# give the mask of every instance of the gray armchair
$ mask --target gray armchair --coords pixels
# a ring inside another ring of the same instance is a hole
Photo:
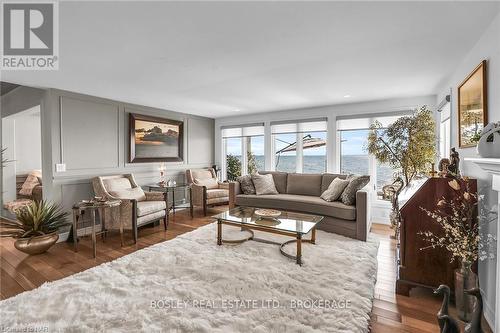
[[[122,221],[117,221],[112,215],[110,220],[106,215],[106,221],[112,220],[111,228],[119,227],[121,232],[124,228],[132,230],[135,244],[137,242],[138,232],[138,227],[158,221],[163,219],[165,231],[167,229],[168,217],[167,203],[165,201],[163,193],[159,192],[144,192],[140,186],[138,186],[132,174],[118,175],[95,177],[92,181],[95,194],[110,200],[117,199],[122,201],[120,208],[120,214]],[[123,229],[119,226],[123,221]]]
[[[191,204],[190,209],[191,217],[193,217],[193,207],[196,206],[203,207],[203,212],[206,217],[207,213],[207,208],[218,205],[224,205],[229,203],[229,184],[218,181],[215,172],[213,168],[209,168],[207,169],[190,169],[186,170],[186,178],[191,187]]]

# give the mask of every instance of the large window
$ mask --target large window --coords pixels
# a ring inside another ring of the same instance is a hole
[[[327,133],[327,121],[325,117],[320,119],[306,120],[299,122],[271,122],[272,138],[273,166],[276,171],[307,173],[322,173],[327,171],[327,156],[326,151]]]
[[[264,136],[252,136],[246,137],[247,143],[246,147],[247,149],[247,173],[250,174],[254,173],[258,171],[265,170],[264,142]]]
[[[364,148],[367,143],[368,130],[364,129],[358,130],[350,130],[340,131],[340,169],[341,173],[366,175],[370,174],[370,157]]]
[[[263,124],[253,124],[241,127],[222,127],[223,153],[224,160],[223,163],[223,176],[228,180],[233,180],[242,175],[254,173],[260,170],[264,170],[264,128]]]
[[[402,116],[410,113],[410,111],[396,114],[383,114],[367,116],[357,118],[341,117],[337,117],[337,137],[339,141],[339,147],[340,169],[341,173],[349,173],[366,175],[370,175],[372,184],[374,189],[379,190],[385,185],[392,183],[394,174],[398,170],[395,170],[389,165],[378,162],[375,158],[366,151],[369,126],[375,121],[379,121],[383,127],[386,127]]]
[[[296,147],[295,143],[297,139],[297,133],[286,133],[284,134],[277,134],[273,135],[274,148],[275,152],[274,168],[276,171],[291,172],[296,172],[297,168],[297,156]]]

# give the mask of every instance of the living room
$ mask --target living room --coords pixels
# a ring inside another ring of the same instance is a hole
[[[170,1],[50,2],[26,3],[3,1],[1,90],[2,166],[0,249],[0,313],[2,330],[78,331],[245,332],[252,331],[291,332],[500,332],[499,309],[498,218],[500,159],[498,128],[500,101],[500,1],[431,2],[180,2]],[[452,234],[457,224],[464,233]]]

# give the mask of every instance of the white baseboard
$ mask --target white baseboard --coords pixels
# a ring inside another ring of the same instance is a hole
[[[483,301],[483,310],[484,316],[488,324],[492,330],[494,333],[495,331],[495,321],[499,318],[495,318],[495,314],[491,307],[487,297],[485,293],[482,293]],[[496,332],[496,333],[500,333],[500,332]]]
[[[92,231],[92,227],[84,227],[86,228],[82,228],[78,229],[78,234],[76,234],[80,237],[88,235],[90,235]],[[59,234],[59,238],[57,242],[58,243],[67,241],[69,236],[69,231]],[[100,225],[96,225],[99,227],[100,227]]]

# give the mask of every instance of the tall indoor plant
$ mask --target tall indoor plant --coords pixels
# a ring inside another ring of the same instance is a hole
[[[398,196],[403,187],[409,186],[412,180],[418,175],[425,172],[433,161],[434,162],[436,153],[435,148],[436,143],[435,128],[435,123],[432,111],[425,105],[416,110],[410,115],[401,117],[387,127],[384,127],[380,122],[376,121],[370,126],[368,137],[367,149],[369,153],[374,155],[379,162],[390,165],[394,171],[394,175],[395,183],[390,186],[392,206],[392,211],[390,217],[391,226],[395,231],[395,238],[399,236],[400,215],[399,211]]]
[[[67,220],[68,212],[63,212],[57,204],[51,203],[44,201],[34,201],[30,204],[22,207],[16,210],[16,220],[6,220],[2,219],[0,222],[0,237],[11,237],[16,238],[14,245],[20,251],[30,254],[39,254],[48,250],[59,238],[57,232],[60,228],[69,224]]]
[[[436,154],[436,149],[435,123],[432,111],[427,108],[427,106],[423,106],[410,115],[401,117],[385,129],[380,122],[376,121],[370,126],[367,149],[369,153],[374,155],[379,162],[388,164],[395,170],[397,175],[402,177],[405,186],[408,186],[417,175],[426,171],[429,167],[430,163],[434,162]]]

